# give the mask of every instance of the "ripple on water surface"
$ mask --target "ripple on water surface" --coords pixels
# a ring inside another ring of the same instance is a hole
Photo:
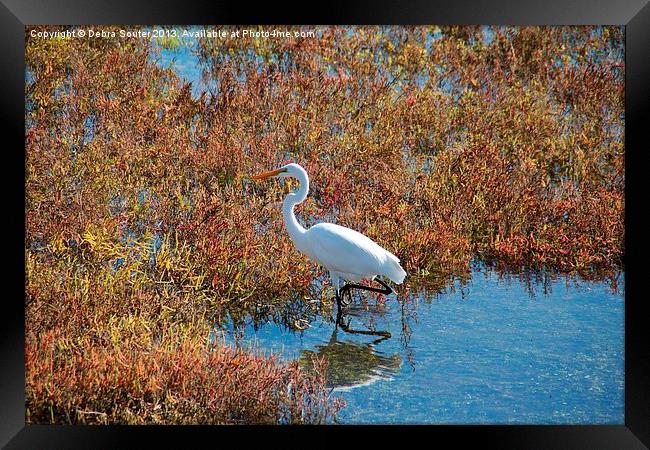
[[[232,344],[277,353],[284,359],[299,359],[306,368],[310,367],[312,355],[326,356],[329,362],[328,383],[335,396],[343,397],[348,405],[338,414],[343,423],[437,423],[624,424],[624,312],[623,287],[616,292],[606,283],[559,279],[536,284],[523,277],[512,276],[507,279],[484,270],[474,272],[470,284],[434,296],[414,295],[403,302],[390,295],[384,304],[376,305],[371,299],[366,306],[357,301],[345,311],[351,329],[389,331],[391,338],[347,333],[326,319],[315,320],[304,332],[294,332],[272,322],[255,328],[251,324],[233,333],[232,326],[226,328],[226,339]]]

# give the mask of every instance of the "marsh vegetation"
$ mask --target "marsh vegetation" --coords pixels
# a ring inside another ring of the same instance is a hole
[[[197,39],[195,48],[206,88],[198,94],[171,68],[158,64],[161,49],[185,45],[181,39],[41,39],[26,32],[26,205],[25,266],[27,422],[34,423],[319,423],[332,421],[343,404],[329,390],[326,375],[335,346],[312,353],[308,366],[232,347],[210,337],[215,324],[277,321],[297,330],[333,313],[332,292],[322,280],[321,270],[295,251],[283,228],[279,203],[293,183],[253,184],[248,177],[292,160],[304,166],[312,178],[311,194],[296,212],[307,227],[325,219],[358,230],[400,257],[408,276],[396,296],[405,299],[414,291],[434,293],[471,276],[472,261],[502,270],[536,269],[615,284],[624,265],[624,91],[623,32],[620,27],[431,27],[318,27],[314,37]],[[120,27],[99,27],[117,33]]]

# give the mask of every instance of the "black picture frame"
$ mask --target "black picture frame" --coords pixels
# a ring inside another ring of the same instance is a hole
[[[649,351],[641,267],[644,239],[641,231],[644,227],[642,195],[646,130],[649,124],[650,88],[650,6],[647,0],[546,0],[522,3],[515,0],[477,1],[466,0],[391,2],[335,2],[319,5],[310,10],[307,5],[251,5],[230,1],[142,1],[137,3],[121,0],[84,2],[80,0],[0,0],[2,60],[0,72],[1,105],[7,132],[3,137],[4,154],[12,156],[5,172],[5,197],[14,209],[5,222],[5,248],[10,248],[17,259],[5,259],[7,285],[19,291],[5,290],[0,331],[0,359],[2,378],[0,385],[0,444],[8,449],[27,448],[100,448],[147,446],[191,445],[201,438],[216,446],[222,445],[215,434],[227,433],[237,445],[281,433],[297,435],[288,445],[312,445],[314,434],[326,433],[328,442],[335,445],[347,444],[347,434],[365,431],[366,445],[395,433],[409,436],[416,428],[429,446],[449,437],[456,446],[471,441],[503,448],[646,448],[650,443]],[[24,312],[24,249],[16,236],[24,235],[24,26],[40,24],[200,24],[204,23],[233,24],[477,24],[518,25],[626,25],[626,109],[625,132],[626,150],[625,361],[625,426],[447,426],[255,427],[250,434],[249,427],[166,427],[25,425]]]

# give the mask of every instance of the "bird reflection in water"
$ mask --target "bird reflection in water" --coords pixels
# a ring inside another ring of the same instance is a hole
[[[390,379],[394,374],[398,373],[402,365],[402,357],[397,353],[387,356],[376,350],[376,345],[392,336],[388,331],[379,331],[354,329],[350,327],[351,320],[350,316],[354,312],[346,309],[342,312],[338,309],[335,327],[328,343],[323,345],[316,345],[314,350],[303,350],[299,359],[301,366],[310,371],[313,367],[312,357],[326,357],[328,362],[327,377],[327,386],[341,390],[370,384],[381,379]],[[374,341],[367,343],[348,341],[342,341],[338,339],[339,329],[348,334],[365,335],[378,337]]]

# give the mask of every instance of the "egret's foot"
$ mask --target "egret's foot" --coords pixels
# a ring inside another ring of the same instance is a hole
[[[335,321],[337,326],[341,327],[344,331],[349,329],[349,326],[351,322],[351,319],[348,319],[347,324],[345,322],[346,315],[343,313],[341,309],[340,308],[337,312],[336,321]]]

